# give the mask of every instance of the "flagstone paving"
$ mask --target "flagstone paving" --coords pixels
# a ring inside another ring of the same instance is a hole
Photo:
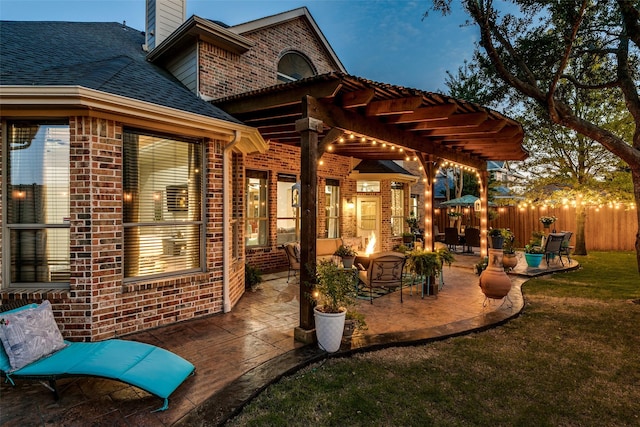
[[[151,412],[161,406],[161,400],[134,387],[114,381],[91,378],[76,378],[59,380],[61,399],[55,402],[51,393],[37,382],[17,381],[15,388],[4,382],[0,389],[0,426],[64,426],[99,425],[122,426],[217,425],[241,408],[243,404],[265,386],[286,374],[328,356],[314,345],[305,346],[293,340],[294,327],[298,325],[299,289],[296,283],[287,284],[285,273],[263,275],[264,281],[256,291],[246,293],[230,313],[184,322],[124,337],[153,344],[173,351],[196,365],[196,374],[185,381],[170,398],[169,410],[161,412]],[[523,256],[511,277],[513,286],[506,300],[486,300],[478,285],[478,276],[473,273],[473,265],[479,261],[479,256],[458,254],[453,266],[444,268],[444,285],[438,294],[422,297],[415,290],[403,289],[403,303],[399,291],[374,299],[373,304],[366,300],[359,300],[356,309],[365,315],[368,329],[355,335],[349,342],[343,342],[339,355],[402,344],[420,343],[435,339],[477,331],[498,325],[519,314],[524,305],[520,286],[530,277],[579,267],[575,261],[564,267],[554,261],[548,269],[544,263],[539,269],[527,269]]]

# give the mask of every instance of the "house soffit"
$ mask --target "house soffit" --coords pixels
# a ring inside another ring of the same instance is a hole
[[[265,140],[300,146],[300,135],[295,129],[295,121],[302,118],[303,104],[308,116],[321,120],[324,124],[319,136],[321,147],[333,153],[360,159],[404,160],[427,156],[435,160],[439,158],[481,169],[491,160],[524,160],[529,155],[522,145],[524,134],[521,124],[487,107],[439,94],[375,82],[347,74],[334,72],[212,101],[215,105],[248,125],[258,128]]]
[[[246,154],[267,152],[268,144],[256,128],[236,123],[125,97],[78,86],[0,86],[0,115],[10,117],[21,117],[75,115],[106,118],[118,121],[126,125],[171,132],[178,132],[186,135],[200,138],[205,137],[229,142],[239,136],[236,148]]]

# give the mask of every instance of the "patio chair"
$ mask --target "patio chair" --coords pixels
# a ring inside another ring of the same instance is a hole
[[[367,269],[358,273],[359,280],[370,290],[370,301],[373,305],[373,287],[385,287],[389,288],[402,286],[403,271],[406,258],[405,254],[397,252],[389,251],[371,255],[369,258],[369,265]]]
[[[291,272],[293,272],[293,276],[295,277],[301,266],[300,263],[300,250],[299,243],[295,242],[290,242],[284,245],[285,253],[287,257],[289,266],[288,273],[287,282],[288,284],[291,276]]]
[[[449,249],[455,251],[460,243],[459,241],[459,237],[457,229],[453,227],[446,227],[445,230],[445,239],[444,243],[448,246]]]
[[[477,228],[465,228],[465,244],[467,248],[467,253],[473,253],[472,247],[480,247],[480,230]]]
[[[569,264],[571,263],[570,253],[573,248],[570,244],[570,241],[572,237],[573,233],[574,232],[568,231],[561,231],[561,233],[564,233],[564,237],[562,243],[560,252],[560,256],[565,255],[567,259]]]
[[[436,224],[435,226],[434,224],[433,229],[434,242],[444,242],[445,238],[445,234],[440,232],[439,229],[439,228]]]
[[[563,267],[564,266],[560,254],[564,237],[564,233],[552,233],[547,236],[545,241],[544,248],[544,253],[547,266],[549,268],[549,262],[553,257],[558,256],[558,257]]]
[[[50,302],[46,300],[40,305],[33,303],[16,308],[0,306],[0,316],[6,322],[0,335],[3,345],[0,346],[0,372],[12,386],[16,379],[47,381],[57,401],[59,395],[56,386],[56,379],[72,377],[96,377],[116,380],[139,388],[163,399],[163,405],[158,411],[166,410],[168,406],[168,398],[186,378],[193,374],[195,369],[194,365],[172,352],[150,344],[120,339],[113,339],[97,342],[68,342],[63,340],[53,317]]]

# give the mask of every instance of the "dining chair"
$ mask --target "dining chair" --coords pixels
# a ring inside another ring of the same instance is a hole
[[[467,253],[473,253],[473,247],[480,247],[481,243],[480,238],[480,229],[469,227],[465,229],[465,244],[467,248]]]
[[[445,242],[444,242],[448,247],[448,248],[453,250],[455,251],[460,242],[459,241],[459,237],[457,229],[453,227],[446,227],[445,230]]]

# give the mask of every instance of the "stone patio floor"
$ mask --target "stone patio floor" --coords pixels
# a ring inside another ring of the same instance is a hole
[[[248,291],[230,313],[180,323],[130,335],[124,338],[154,344],[179,354],[196,365],[196,374],[190,377],[171,395],[169,409],[162,412],[151,412],[163,404],[160,399],[134,387],[115,381],[93,378],[74,378],[59,380],[60,399],[55,401],[51,392],[36,381],[16,381],[15,388],[3,382],[0,389],[0,426],[126,426],[219,425],[262,389],[277,379],[306,365],[330,356],[313,345],[304,345],[293,340],[294,328],[298,325],[299,289],[294,280],[288,285],[286,272],[263,275],[263,282],[255,292]],[[368,329],[355,335],[349,342],[344,341],[338,355],[400,345],[418,344],[497,326],[518,315],[524,306],[521,287],[528,278],[580,267],[575,261],[563,266],[553,260],[548,269],[544,262],[539,269],[527,268],[524,258],[520,253],[518,265],[510,275],[513,286],[507,298],[500,300],[485,299],[478,285],[478,276],[474,274],[473,267],[480,259],[478,255],[457,254],[453,266],[444,268],[444,285],[438,294],[421,298],[414,286],[412,296],[408,288],[403,289],[403,303],[399,291],[374,299],[373,304],[366,300],[359,300],[356,309],[364,315]]]

